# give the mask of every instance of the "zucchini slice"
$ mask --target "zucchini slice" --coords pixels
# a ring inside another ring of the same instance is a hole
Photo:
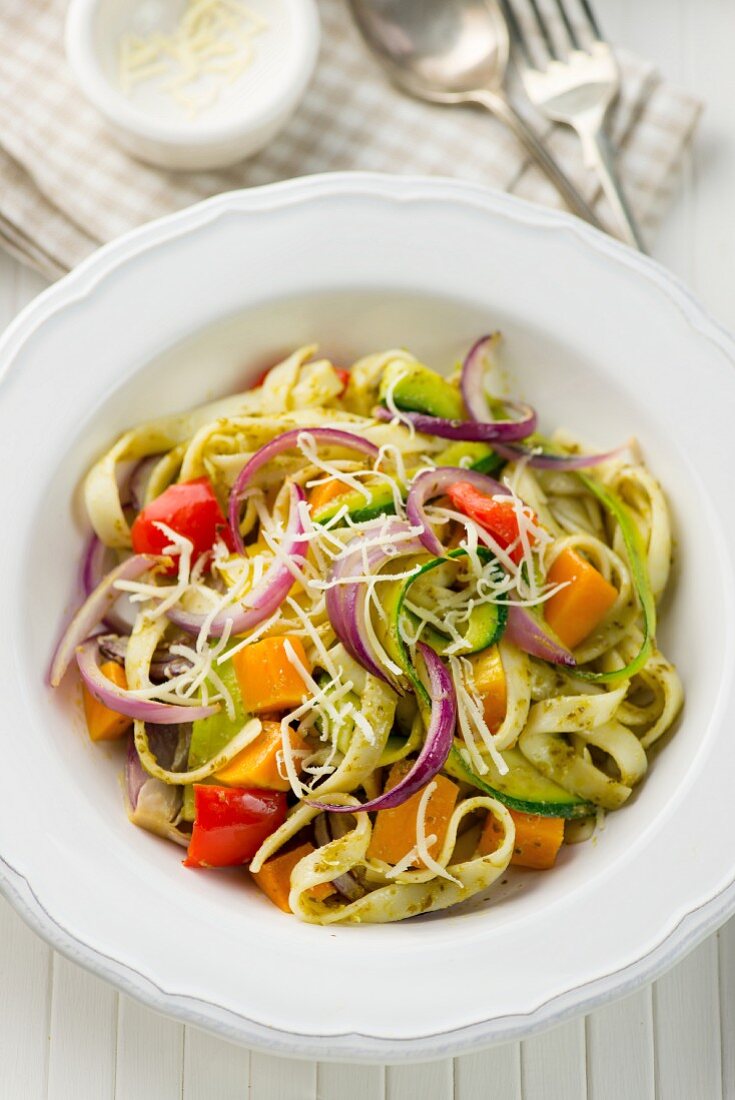
[[[505,460],[488,444],[482,442],[458,441],[451,444],[434,459],[437,466],[465,467],[483,473],[489,474],[496,471],[505,464]]]
[[[355,490],[347,490],[342,494],[330,501],[312,517],[315,523],[323,524],[329,521],[342,509],[346,506],[348,515],[353,522],[360,523],[384,515],[395,514],[395,502],[393,493],[389,485],[383,484],[365,487],[370,494],[370,500],[366,499],[365,495]]]
[[[418,362],[408,364],[400,360],[393,360],[386,365],[380,382],[379,399],[385,405],[390,393],[395,404],[400,410],[416,412],[452,420],[461,420],[465,418],[465,407],[459,387],[450,383],[436,372]]]
[[[423,688],[414,671],[409,652],[400,628],[402,620],[416,626],[419,622],[418,616],[405,607],[406,597],[416,580],[432,570],[446,565],[452,560],[466,555],[464,548],[458,548],[439,558],[418,557],[406,560],[405,569],[420,565],[416,573],[406,579],[381,585],[381,596],[385,618],[374,621],[376,632],[387,653],[405,672],[416,688],[418,695],[423,698]],[[473,610],[463,632],[466,645],[456,654],[463,656],[483,650],[496,643],[504,632],[508,615],[508,603],[504,600],[496,604],[479,604]],[[420,637],[439,654],[444,656],[453,638],[432,625],[426,625]],[[481,546],[477,552],[483,562],[495,561],[491,552]]]
[[[461,633],[465,643],[462,649],[454,651],[458,655],[466,656],[484,650],[498,641],[506,626],[508,614],[507,600],[496,604],[486,603],[477,605],[473,610]],[[466,551],[460,547],[451,551],[445,556],[429,560],[412,576],[403,583],[396,609],[397,620],[394,628],[398,631],[398,621],[402,615],[415,626],[419,626],[420,618],[405,607],[406,600],[413,585],[422,577],[439,567],[445,566],[448,560],[455,560],[466,555]],[[445,655],[452,644],[453,637],[429,623],[422,632],[421,638],[440,655]],[[488,550],[479,546],[477,553],[483,563],[494,562],[494,555]]]
[[[509,767],[507,774],[501,775],[492,761],[484,757],[489,769],[484,777],[477,776],[470,768],[463,755],[464,750],[454,745],[444,768],[450,775],[473,786],[515,810],[529,814],[560,817],[571,819],[596,814],[596,806],[577,797],[540,773],[518,748],[504,750],[500,754]]]

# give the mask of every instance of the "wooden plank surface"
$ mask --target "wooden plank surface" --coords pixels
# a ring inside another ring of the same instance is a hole
[[[114,1100],[115,1090],[116,1053],[118,1036],[118,995],[111,986],[56,954],[53,959],[53,976],[50,1013],[49,1041],[48,1100],[76,1100],[92,1082],[98,1100]]]
[[[255,1100],[312,1100],[316,1100],[317,1068],[315,1063],[274,1057],[253,1053],[251,1057],[250,1080],[250,1096]]]
[[[660,1096],[670,1100],[720,1100],[722,1093],[721,1043],[718,950],[717,937],[711,937],[655,984],[653,995],[657,1086]]]
[[[419,1100],[452,1100],[454,1091],[454,1068],[452,1060],[448,1059],[419,1065],[397,1066],[388,1066],[386,1073],[386,1100],[405,1100],[409,1097],[415,1097]]]
[[[507,1043],[476,1054],[468,1055],[455,1059],[455,1100],[522,1100],[521,1065],[521,1043]]]
[[[634,1097],[638,1100],[655,1100],[655,1062],[652,999],[652,990],[650,986],[637,993],[591,1014],[586,1022],[587,1070],[589,1100],[618,1100],[622,1097]]]
[[[180,1024],[153,1011],[120,994],[119,999],[116,1068],[116,1100],[138,1100],[149,1097],[159,1100],[181,1100],[182,1088],[184,1027]]]
[[[183,1088],[181,1100],[247,1100],[250,1075],[250,1052],[243,1048],[192,1027],[185,1027],[184,1035]]]
[[[542,1098],[546,1100],[587,1100],[587,1082],[585,1020],[580,1018],[543,1033],[522,1043],[521,1058],[521,1072],[522,1092],[523,1098]]]
[[[386,1069],[382,1066],[359,1066],[340,1064],[319,1063],[317,1078],[317,1100],[343,1100],[348,1097],[352,1100],[386,1100]]]

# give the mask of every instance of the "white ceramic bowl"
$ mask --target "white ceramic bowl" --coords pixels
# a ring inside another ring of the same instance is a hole
[[[0,771],[0,875],[3,890],[31,925],[55,947],[154,1007],[262,1049],[307,1057],[389,1060],[435,1057],[527,1033],[633,989],[671,964],[735,910],[735,816],[732,811],[735,740],[732,735],[735,524],[731,496],[731,411],[735,405],[735,346],[674,278],[654,263],[570,218],[457,182],[342,175],[312,178],[221,197],[146,227],[105,248],[30,305],[0,343],[0,504],[9,522],[0,545],[4,608],[0,669],[5,766]],[[121,803],[119,750],[89,743],[75,707],[76,688],[53,694],[42,681],[60,625],[72,601],[85,528],[77,492],[84,470],[118,432],[140,419],[179,409],[242,383],[261,359],[312,338],[343,359],[387,345],[406,344],[435,364],[449,363],[478,333],[497,326],[506,333],[506,362],[516,390],[535,403],[546,426],[564,424],[603,448],[637,433],[649,463],[668,489],[677,525],[678,566],[675,587],[662,614],[661,643],[679,665],[688,695],[683,719],[631,804],[609,818],[597,842],[566,849],[554,873],[515,875],[511,887],[459,911],[382,927],[310,927],[277,911],[239,874],[195,873],[182,868],[178,849],[128,825]]]
[[[264,20],[265,27],[253,40],[253,61],[231,85],[224,85],[216,102],[192,116],[154,82],[141,82],[129,98],[119,84],[119,53],[121,38],[128,33],[148,35],[156,29],[169,33],[177,26],[185,0],[71,0],[66,21],[66,48],[68,63],[83,93],[103,117],[115,138],[131,155],[165,169],[207,170],[229,166],[255,154],[273,139],[295,111],[313,74],[319,46],[319,23],[315,0],[248,0],[247,8]]]

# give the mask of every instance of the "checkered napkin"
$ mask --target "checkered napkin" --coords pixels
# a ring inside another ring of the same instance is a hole
[[[484,183],[551,206],[562,206],[556,191],[524,155],[514,137],[484,110],[468,107],[440,107],[412,101],[391,87],[365,48],[350,19],[344,0],[319,0],[323,42],[315,77],[297,113],[283,132],[256,158],[223,172],[169,173],[136,162],[118,147],[76,87],[63,57],[63,25],[67,0],[0,0],[0,241],[17,256],[52,279],[70,269],[102,243],[142,223],[219,192],[317,172],[349,169],[449,175]],[[632,204],[649,239],[662,214],[702,107],[697,101],[664,81],[651,64],[619,51],[624,86],[613,121],[613,135],[620,150],[620,171]],[[576,136],[570,131],[548,125],[526,108],[528,116],[606,224],[614,226],[596,180],[583,166]]]

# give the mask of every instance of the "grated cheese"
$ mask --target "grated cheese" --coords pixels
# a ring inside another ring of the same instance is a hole
[[[397,371],[395,378],[386,391],[384,397],[385,405],[391,413],[394,420],[401,424],[408,429],[411,439],[415,438],[416,432],[415,426],[410,418],[397,407],[394,396],[395,390],[398,384],[411,373],[410,369],[405,365],[403,371]]]
[[[310,463],[319,469],[331,478],[342,482],[363,496],[368,504],[371,499],[370,492],[353,473],[340,469],[335,465],[318,456],[315,438],[307,431],[302,431],[297,438],[297,445],[302,454],[308,459]]]
[[[437,841],[437,837],[433,834],[426,837],[426,814],[430,798],[437,786],[436,780],[432,780],[424,789],[418,806],[416,824],[417,845],[416,846],[419,857],[427,869],[433,871],[436,876],[443,878],[461,887],[460,881],[453,876],[437,861],[433,858],[429,851],[429,846]]]
[[[471,665],[466,658],[450,657],[449,661],[453,676],[456,692],[459,724],[463,739],[474,764],[481,774],[485,774],[489,770],[477,748],[476,738],[480,738],[501,775],[507,774],[509,768],[496,746],[494,737],[485,721],[481,702],[475,691]]]
[[[192,117],[217,102],[222,91],[239,77],[252,62],[254,55],[253,40],[268,24],[238,0],[190,0],[177,26],[171,33],[155,30],[144,36],[128,33],[121,38],[118,63],[119,83],[123,92],[129,96],[137,85],[154,80],[156,89],[165,93]]]
[[[394,878],[410,869],[419,857],[418,846],[413,846],[405,856],[386,873],[386,878]]]
[[[187,538],[179,534],[162,522],[154,521],[153,525],[170,539],[170,543],[162,548],[162,554],[174,558],[178,557],[178,567],[177,580],[174,585],[155,585],[121,579],[115,582],[115,589],[130,594],[131,602],[145,602],[152,599],[160,601],[155,608],[146,609],[144,613],[146,618],[152,621],[160,618],[178,602],[189,586],[193,543]]]

